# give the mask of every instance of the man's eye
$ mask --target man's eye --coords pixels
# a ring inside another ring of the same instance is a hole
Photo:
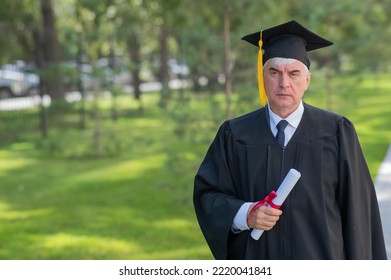
[[[299,72],[293,72],[292,71],[291,76],[295,76],[294,77],[301,75],[300,74]]]

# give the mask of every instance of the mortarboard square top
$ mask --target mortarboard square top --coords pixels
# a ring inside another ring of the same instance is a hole
[[[296,59],[304,63],[309,69],[310,65],[310,61],[307,52],[313,50],[329,46],[333,44],[332,42],[323,38],[307,29],[294,20],[257,32],[242,37],[242,39],[258,47],[259,47],[260,35],[262,33],[262,49],[264,50],[263,57],[263,63],[269,59],[275,57],[291,58]]]

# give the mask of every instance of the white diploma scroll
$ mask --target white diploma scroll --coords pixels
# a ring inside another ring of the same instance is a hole
[[[284,179],[276,192],[277,196],[272,200],[273,204],[280,206],[281,206],[295,185],[301,176],[300,172],[294,169],[290,169],[290,170]],[[260,238],[264,231],[262,230],[257,229],[253,229],[251,233],[251,237],[256,240]],[[267,207],[271,207],[270,205]]]

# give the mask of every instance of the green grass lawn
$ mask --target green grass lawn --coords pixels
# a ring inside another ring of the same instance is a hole
[[[93,158],[93,124],[83,131],[75,129],[51,132],[46,140],[32,138],[27,141],[16,143],[0,148],[0,259],[161,259],[213,259],[197,224],[192,203],[193,177],[219,125],[224,119],[224,97],[219,95],[188,100],[183,103],[176,101],[166,110],[158,108],[157,94],[149,94],[144,97],[144,115],[131,114],[121,117],[115,122],[106,119],[101,122],[102,140],[102,158]],[[372,175],[374,178],[390,140],[391,86],[385,78],[374,86],[371,80],[353,82],[351,87],[339,87],[333,103],[333,110],[346,116],[355,123]],[[326,108],[325,95],[322,91],[314,93],[310,90],[306,96],[305,101]],[[234,104],[240,103],[241,95],[234,94]],[[248,106],[248,110],[256,109],[256,96],[254,104]]]
[[[117,147],[119,153],[97,159],[80,156],[86,151],[83,147],[92,145],[91,130],[83,131],[78,130],[52,133],[48,140],[16,143],[0,150],[0,259],[206,259],[211,257],[206,247],[198,227],[191,203],[192,181],[199,158],[194,155],[192,143],[183,143],[175,138],[173,134],[174,125],[169,116],[165,116],[160,109],[153,108],[145,115],[119,119],[116,123],[109,121],[102,122],[102,131],[110,134],[103,138],[103,147]],[[62,154],[59,149],[62,145],[64,149]],[[53,142],[58,145],[53,149]],[[181,169],[174,172],[172,168]],[[182,178],[177,177],[178,172]]]
[[[166,186],[167,176],[162,168],[164,156],[160,154],[145,156],[142,160],[130,159],[111,159],[96,161],[87,161],[48,159],[37,159],[28,155],[30,146],[12,146],[19,151],[3,151],[0,155],[2,162],[9,162],[7,167],[2,166],[1,183],[0,217],[2,224],[0,231],[0,259],[179,259],[200,258],[208,256],[201,248],[202,242],[190,205],[176,201],[171,189]],[[191,187],[189,184],[188,196]]]
[[[363,77],[342,77],[334,81],[333,105],[331,109],[335,112],[343,115],[350,119],[354,124],[373,179],[375,179],[377,174],[378,169],[384,157],[391,139],[391,74],[385,74],[383,75],[368,75]],[[326,91],[312,92],[310,87],[309,91],[305,96],[305,101],[323,108],[327,108]],[[316,84],[316,88],[319,89],[319,84]]]

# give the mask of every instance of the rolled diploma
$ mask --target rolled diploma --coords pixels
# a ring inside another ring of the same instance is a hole
[[[295,185],[301,176],[300,172],[294,169],[290,169],[290,170],[286,176],[276,192],[277,196],[272,200],[273,204],[280,206],[281,206]],[[251,237],[256,240],[258,240],[261,236],[265,230],[253,229],[251,233]],[[270,205],[267,207],[271,207]]]

